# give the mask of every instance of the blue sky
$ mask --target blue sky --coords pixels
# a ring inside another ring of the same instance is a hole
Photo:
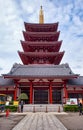
[[[0,0],[0,74],[7,73],[9,72],[11,68],[14,63],[22,63],[18,55],[17,51],[20,50],[21,52],[22,48],[20,42],[20,40],[23,40],[22,30],[24,30],[24,22],[38,23],[38,18],[40,6],[42,5],[43,7],[45,18],[45,23],[50,23],[59,22],[59,26],[58,30],[61,30],[59,40],[63,40],[62,46],[60,51],[61,51],[65,50],[65,54],[63,58],[61,63],[68,63],[74,73],[78,74],[83,75],[83,0],[31,0],[6,0],[5,2],[2,0]]]

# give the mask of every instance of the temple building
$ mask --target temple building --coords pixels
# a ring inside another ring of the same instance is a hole
[[[59,23],[58,22],[54,23],[44,23],[44,16],[43,11],[41,6],[39,17],[39,23],[30,23],[24,22],[25,30],[24,32],[23,30],[24,41],[21,41],[21,45],[23,49],[23,51],[18,51],[18,54],[23,64],[19,64],[15,63],[8,74],[3,74],[0,78],[0,93],[7,94],[12,96],[13,100],[17,100],[21,92],[22,93],[26,93],[28,96],[28,100],[25,102],[28,104],[59,104],[66,103],[66,99],[69,98],[82,98],[83,100],[83,77],[78,75],[79,74],[74,74],[68,64],[69,63],[61,64],[62,57],[63,58],[65,52],[60,50],[62,44],[62,40],[60,41],[58,40],[60,35],[60,31],[58,31],[58,27]]]

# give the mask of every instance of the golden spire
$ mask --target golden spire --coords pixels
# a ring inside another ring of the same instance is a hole
[[[39,23],[42,24],[44,23],[44,14],[43,13],[42,6],[41,6],[39,14]]]

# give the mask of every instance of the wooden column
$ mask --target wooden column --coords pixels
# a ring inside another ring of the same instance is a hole
[[[6,94],[8,95],[9,94],[8,91],[8,86],[6,89]]]
[[[52,81],[50,81],[49,92],[49,103],[52,104]]]
[[[14,100],[17,100],[17,92],[18,86],[18,82],[15,82],[15,86],[14,90],[15,88],[14,93]]]
[[[14,100],[18,99],[17,98],[17,85],[15,86],[14,95]]]
[[[66,82],[64,82],[64,94],[65,102],[66,104],[66,99],[68,98],[68,94],[66,86]]]
[[[33,102],[33,85],[31,80],[30,82],[30,104],[34,103]]]

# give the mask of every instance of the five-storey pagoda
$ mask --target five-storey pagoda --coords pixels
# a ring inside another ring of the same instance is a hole
[[[39,18],[39,22],[38,24],[30,23],[24,23],[25,29],[25,31],[23,31],[24,41],[21,41],[22,49],[23,47],[23,52],[18,51],[18,53],[23,63],[24,64],[14,64],[11,70],[8,74],[5,74],[3,75],[4,77],[9,79],[9,78],[13,80],[15,84],[14,91],[14,99],[15,101],[18,97],[20,93],[26,93],[28,96],[28,101],[26,101],[26,103],[35,104],[48,104],[65,103],[66,98],[68,98],[67,83],[67,81],[78,77],[78,75],[74,74],[71,70],[68,64],[60,64],[64,54],[64,50],[63,52],[60,52],[60,48],[62,44],[62,41],[57,40],[59,39],[60,31],[58,31],[58,21],[57,23],[53,23],[47,24],[49,23],[44,23],[44,17],[42,8],[41,6]]]

